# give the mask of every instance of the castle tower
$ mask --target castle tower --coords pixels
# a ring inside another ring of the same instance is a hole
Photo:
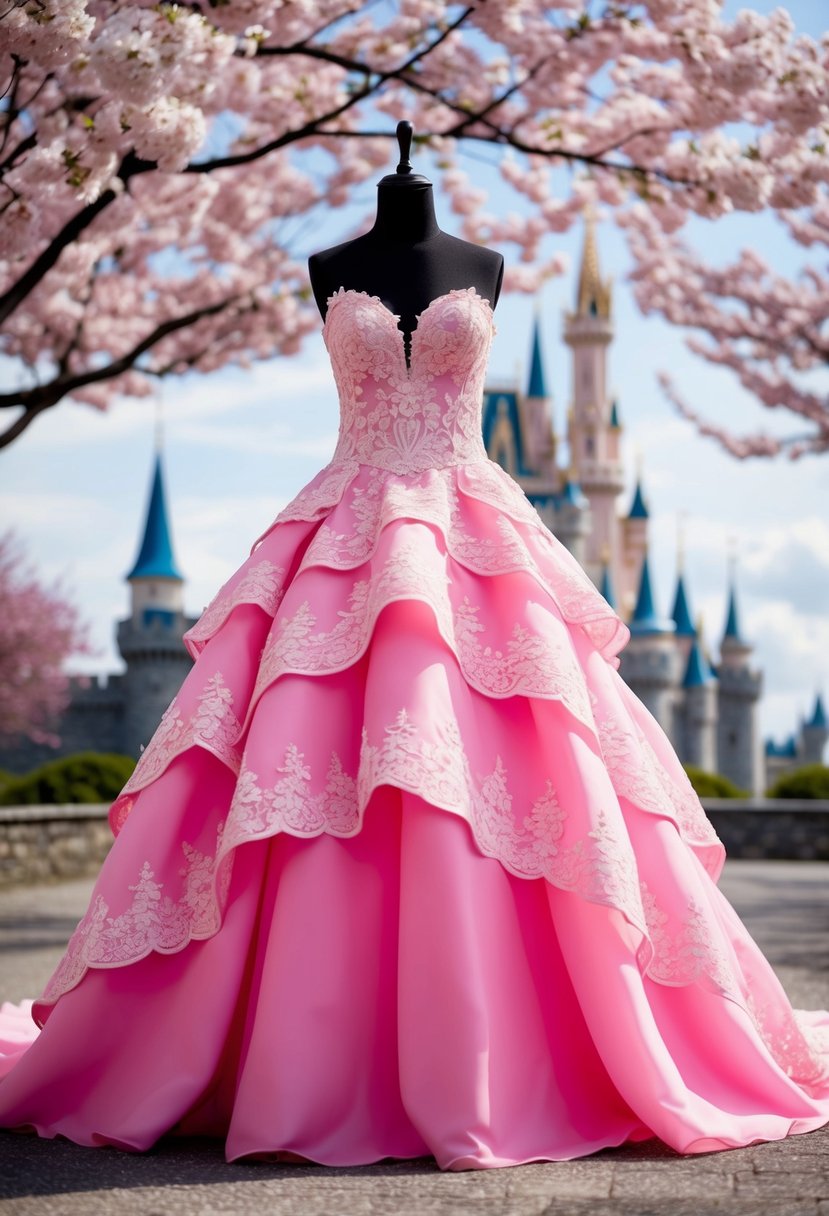
[[[680,660],[675,644],[675,622],[661,616],[656,609],[651,583],[647,551],[643,559],[636,605],[628,624],[631,636],[620,656],[619,674],[650,711],[669,738],[675,738],[676,690],[680,677]]]
[[[624,488],[624,472],[619,452],[620,428],[607,391],[607,348],[613,336],[610,280],[603,280],[600,274],[593,218],[588,214],[575,310],[565,315],[564,340],[572,349],[572,394],[567,433],[571,467],[590,505],[592,525],[587,541],[584,566],[597,585],[600,579],[601,553],[607,544],[612,557],[621,551],[616,499]]]
[[[526,394],[521,394],[515,386],[492,386],[485,389],[482,416],[484,446],[490,458],[500,464],[518,483],[544,523],[584,566],[585,546],[591,527],[589,503],[581,489],[573,468],[566,474],[557,466],[557,444],[553,425],[552,402],[543,364],[539,307],[536,305],[531,342]]]
[[[764,772],[757,720],[758,703],[762,690],[762,673],[750,667],[749,660],[754,648],[741,636],[734,578],[732,573],[725,629],[720,646],[721,655],[717,671],[718,681],[718,737],[717,742],[718,772],[739,786],[755,794],[764,793]]]
[[[682,681],[683,696],[682,711],[681,759],[686,763],[695,765],[710,773],[717,772],[717,681],[704,652],[701,616],[697,629],[691,628],[690,645]]]
[[[579,562],[583,567],[585,564],[587,547],[591,526],[590,505],[575,476],[575,471],[571,465],[565,476],[564,484],[555,501],[555,534]]]
[[[124,702],[123,752],[137,756],[153,734],[163,713],[176,693],[192,664],[181,637],[195,621],[185,616],[183,605],[183,579],[174,560],[160,448],[156,456],[142,539],[136,561],[126,577],[130,587],[130,616],[117,624],[117,644],[127,667],[123,680]]]
[[[819,764],[823,762],[823,753],[826,742],[829,737],[829,724],[820,693],[818,691],[812,715],[803,724],[801,732],[802,736],[802,764]]]

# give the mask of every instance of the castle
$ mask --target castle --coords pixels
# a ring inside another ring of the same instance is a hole
[[[618,403],[607,394],[607,355],[613,332],[610,282],[601,278],[592,220],[588,222],[574,310],[565,316],[564,339],[572,351],[572,399],[567,418],[568,468],[559,467],[551,398],[546,387],[537,312],[534,326],[527,391],[523,394],[514,386],[486,387],[483,405],[483,437],[488,454],[516,479],[547,525],[569,549],[631,629],[631,638],[621,653],[619,673],[657,719],[682,760],[727,777],[743,788],[760,795],[782,770],[821,760],[829,728],[819,694],[812,714],[782,746],[769,740],[761,751],[757,717],[763,674],[751,664],[752,647],[741,634],[733,572],[718,665],[707,654],[700,626],[692,622],[684,576],[680,567],[670,618],[661,615],[656,606],[648,561],[648,510],[639,476],[628,514],[618,514],[617,501],[624,488]],[[156,454],[143,534],[136,561],[126,577],[130,590],[130,615],[117,624],[117,642],[127,670],[100,679],[73,677],[70,703],[56,728],[62,741],[58,751],[23,740],[12,749],[0,750],[0,766],[22,773],[47,759],[88,749],[139,756],[192,664],[181,637],[196,621],[183,611],[183,578],[174,559],[160,450]]]
[[[162,714],[178,690],[192,664],[181,639],[197,618],[187,617],[183,605],[184,581],[173,555],[161,456],[157,451],[143,533],[136,561],[126,576],[130,589],[129,617],[117,623],[117,644],[127,670],[104,677],[71,677],[70,684],[71,699],[56,728],[61,740],[58,750],[23,739],[8,750],[0,750],[0,767],[24,773],[44,761],[86,750],[138,756],[155,731]]]
[[[781,771],[821,760],[829,729],[821,697],[817,694],[813,713],[782,746],[769,739],[761,749],[757,713],[764,677],[751,661],[753,648],[741,633],[733,570],[730,581],[719,662],[715,666],[707,653],[700,624],[693,624],[681,560],[670,617],[662,615],[656,607],[648,556],[648,512],[640,474],[628,512],[620,514],[616,505],[625,483],[620,450],[621,426],[618,403],[608,392],[607,357],[613,333],[611,284],[601,276],[593,222],[588,218],[574,309],[565,315],[563,338],[572,351],[572,395],[566,429],[569,464],[560,468],[551,401],[544,374],[538,316],[536,312],[526,394],[513,386],[487,387],[483,411],[484,440],[489,455],[516,479],[547,525],[572,552],[607,600],[628,623],[632,636],[620,656],[619,673],[658,721],[683,761],[720,774],[754,794],[762,794]]]

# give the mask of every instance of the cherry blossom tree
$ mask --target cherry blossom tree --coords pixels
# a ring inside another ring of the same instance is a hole
[[[71,654],[92,654],[86,625],[80,622],[77,610],[67,599],[64,590],[57,584],[48,589],[41,583],[35,572],[25,561],[20,544],[9,530],[0,537],[0,742],[11,745],[22,736],[55,747],[60,741],[53,731],[53,724],[68,703],[70,694],[69,678],[62,670],[63,661]]]
[[[3,107],[0,118],[0,351],[19,361],[22,383],[0,396],[8,422],[0,445],[13,441],[38,417],[67,397],[103,409],[119,395],[150,395],[158,378],[298,352],[305,335],[318,329],[302,247],[322,208],[342,207],[393,163],[396,120],[409,118],[468,240],[517,251],[507,266],[505,291],[531,291],[565,267],[561,256],[541,249],[546,236],[567,231],[591,202],[630,225],[632,251],[645,272],[635,234],[640,208],[660,241],[676,233],[690,214],[709,217],[769,208],[818,220],[829,173],[821,133],[829,121],[829,45],[798,36],[784,9],[765,17],[747,10],[726,23],[715,0],[619,0],[595,8],[568,0],[476,0],[464,5],[415,0],[363,5],[347,0],[203,0],[199,3],[96,0],[0,0]],[[459,163],[465,151],[489,160],[516,196],[517,210],[494,215]],[[645,295],[644,307],[661,308],[659,294]]]
[[[743,250],[736,261],[723,268],[711,268],[685,242],[661,230],[644,208],[635,208],[624,217],[634,258],[634,294],[644,313],[656,312],[671,323],[701,331],[685,340],[690,349],[713,364],[731,369],[745,388],[770,410],[784,410],[792,423],[788,434],[772,435],[761,431],[737,436],[727,425],[690,407],[667,372],[658,377],[670,402],[704,434],[713,437],[723,449],[740,459],[786,455],[790,458],[829,451],[829,275],[815,266],[806,266],[798,277],[789,279],[775,272],[756,250]],[[829,198],[823,197],[806,219],[787,209],[782,215],[794,238],[805,245],[829,246]]]

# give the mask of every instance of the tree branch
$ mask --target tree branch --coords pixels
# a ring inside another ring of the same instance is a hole
[[[24,412],[0,437],[0,448],[5,447],[21,434],[41,413],[50,408],[77,389],[89,384],[113,378],[131,369],[139,357],[156,343],[169,334],[188,327],[203,318],[220,313],[230,305],[249,293],[244,292],[226,298],[216,303],[176,318],[171,318],[161,323],[129,351],[104,367],[89,370],[70,376],[59,377],[46,384],[27,390],[0,394],[0,408],[24,407]]]

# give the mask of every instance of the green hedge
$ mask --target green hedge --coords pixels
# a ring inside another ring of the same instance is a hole
[[[822,799],[829,800],[829,766],[818,764],[810,764],[791,772],[782,774],[767,792],[767,797],[797,799]]]
[[[115,799],[133,771],[136,761],[129,756],[107,753],[83,752],[45,763],[27,774],[11,778],[0,786],[0,805],[6,806],[75,803],[110,803]]]
[[[746,798],[750,796],[750,792],[740,788],[729,779],[718,774],[708,772],[696,766],[689,764],[683,766],[697,795],[701,798]]]

